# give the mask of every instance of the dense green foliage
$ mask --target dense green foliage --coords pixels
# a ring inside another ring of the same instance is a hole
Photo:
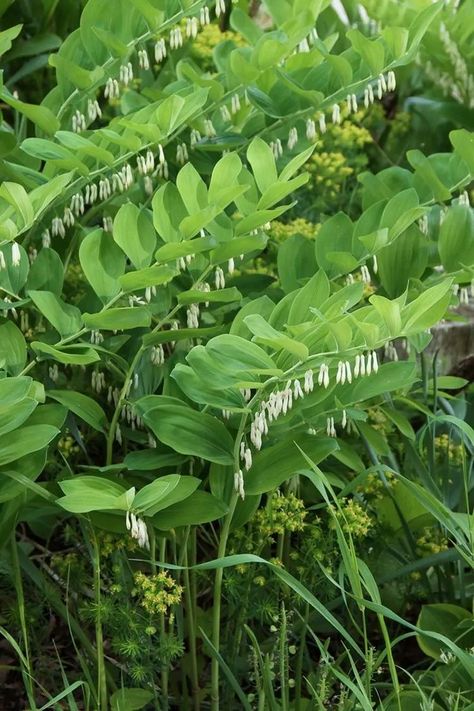
[[[3,72],[0,141],[0,498],[2,634],[9,652],[6,689],[27,709],[282,709],[394,710],[474,708],[473,493],[470,393],[467,380],[442,373],[425,352],[437,323],[461,319],[474,280],[474,214],[469,202],[474,172],[473,0],[459,2],[286,0],[205,4],[204,0],[8,0],[0,3]]]

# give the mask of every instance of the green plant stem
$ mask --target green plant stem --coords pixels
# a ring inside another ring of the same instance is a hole
[[[214,648],[219,652],[220,640],[221,612],[221,605],[223,574],[223,568],[217,568],[215,576],[213,598],[212,640]],[[217,556],[219,559],[225,557],[230,527],[235,510],[238,498],[238,494],[234,491],[229,506],[229,510],[226,516],[221,532]],[[217,658],[213,657],[211,664],[211,707],[212,711],[219,711],[219,663]]]
[[[196,630],[192,592],[191,591],[191,584],[189,571],[188,552],[188,535],[184,545],[184,587],[185,603],[187,612],[186,619],[188,630],[188,641],[191,660],[191,671],[192,691],[194,711],[199,711],[200,707],[200,698],[199,677],[197,657],[196,634]]]
[[[105,669],[105,662],[103,632],[102,624],[101,601],[101,572],[100,551],[96,535],[92,525],[90,528],[91,533],[93,572],[93,587],[95,607],[95,626],[96,642],[97,664],[97,695],[98,711],[107,711],[108,706],[107,689],[107,683]]]
[[[32,679],[29,646],[29,641],[26,621],[24,592],[23,587],[21,570],[19,562],[15,528],[12,533],[11,542],[11,548],[14,579],[15,590],[17,598],[17,606],[20,620],[20,624],[23,641],[23,645],[24,657],[26,661],[26,669],[22,666],[22,676],[28,698],[28,702],[32,711],[36,711],[37,707],[35,702]]]
[[[164,711],[168,711],[169,707],[168,696],[169,698],[169,677],[168,666],[162,662],[161,677],[161,684],[162,702],[161,706]],[[163,564],[166,559],[166,537],[163,536],[160,546],[160,559]],[[165,638],[166,634],[165,616],[163,612],[160,617],[160,625],[162,642]]]
[[[306,632],[309,621],[309,606],[307,602],[305,605],[305,612],[304,617],[302,620],[303,626],[299,642],[295,671],[295,711],[301,711],[302,678],[303,674],[303,665],[306,642]]]

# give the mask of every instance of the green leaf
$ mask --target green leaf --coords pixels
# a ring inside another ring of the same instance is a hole
[[[115,241],[129,258],[136,269],[140,269],[149,265],[152,260],[156,245],[156,237],[153,226],[145,213],[132,203],[127,203],[122,205],[114,219],[113,232],[113,236]]]
[[[299,360],[305,361],[309,354],[308,348],[302,343],[285,335],[275,329],[269,324],[258,314],[252,314],[244,318],[244,322],[254,336],[253,340],[262,343],[278,350],[283,349],[297,356]]]
[[[125,292],[138,290],[144,288],[166,284],[179,274],[179,270],[168,266],[152,266],[133,272],[128,272],[119,278],[119,283]]]
[[[76,307],[66,303],[53,293],[49,291],[42,291],[30,290],[28,295],[39,310],[58,332],[62,338],[64,338],[79,332],[82,326],[82,320],[80,310]]]
[[[49,425],[36,425],[22,427],[14,431],[0,437],[0,466],[3,466],[18,459],[22,456],[35,452],[47,446],[59,433],[58,429]]]
[[[242,298],[242,295],[236,287],[230,287],[228,288],[220,289],[209,292],[205,292],[195,289],[181,292],[178,296],[178,303],[185,304],[209,302],[214,303],[230,303],[235,301],[240,302]]]
[[[438,284],[428,289],[409,304],[402,309],[402,319],[404,335],[410,335],[423,331],[438,322],[444,315],[451,298],[451,280],[445,280]]]
[[[136,495],[132,507],[147,516],[154,516],[159,512],[191,496],[201,483],[200,478],[189,476],[184,476],[172,474],[163,476],[141,489]],[[166,485],[167,489],[162,489],[163,485]]]
[[[12,45],[12,41],[17,38],[21,31],[23,26],[22,24],[19,24],[0,32],[0,56],[6,53],[10,49]]]
[[[115,331],[122,330],[126,330],[145,327],[149,327],[151,323],[151,313],[147,307],[142,306],[134,307],[113,308],[93,314],[85,313],[83,315],[84,324],[88,329],[111,330]]]
[[[180,453],[200,457],[208,461],[224,464],[231,464],[233,460],[233,440],[223,424],[216,418],[210,415],[193,410],[185,406],[175,406],[165,404],[153,408],[143,413],[143,421],[149,427],[159,440]]]
[[[145,689],[137,688],[120,688],[111,695],[110,700],[112,711],[138,711],[146,706],[153,698],[153,693]],[[150,4],[149,6],[151,11],[156,14],[158,13]],[[132,2],[138,5],[138,0],[132,0]]]
[[[59,297],[61,295],[63,287],[64,267],[60,257],[56,251],[50,248],[42,248],[39,252],[36,258],[31,265],[26,284],[26,290],[50,291]]]
[[[0,369],[4,369],[11,375],[19,375],[25,366],[27,354],[25,338],[20,330],[11,320],[0,319]]]
[[[34,411],[38,404],[36,400],[30,397],[26,397],[16,402],[13,407],[11,404],[0,404],[0,436],[18,428],[27,420]]]
[[[101,229],[96,229],[84,237],[79,249],[79,259],[84,273],[92,288],[103,303],[107,303],[120,292],[119,278],[124,274],[126,259],[124,253],[115,243],[110,235]]]
[[[298,435],[293,440],[287,439],[275,445],[266,448],[254,455],[252,467],[245,477],[245,489],[247,494],[261,494],[271,491],[307,467],[307,463],[301,453],[300,447],[316,465],[339,448],[335,438],[323,437],[315,437],[311,435]]]
[[[228,507],[224,502],[204,491],[198,490],[184,500],[170,506],[164,510],[160,511],[153,519],[153,526],[160,530],[168,530],[176,528],[180,526],[197,525],[220,519],[227,513]]]
[[[96,351],[89,346],[84,345],[56,348],[45,343],[37,341],[31,343],[32,348],[39,356],[43,356],[47,359],[51,358],[61,363],[69,365],[88,365],[101,360],[100,357]]]
[[[0,93],[1,99],[14,109],[25,116],[47,134],[53,134],[59,129],[60,125],[59,121],[55,115],[45,106],[40,106],[23,102],[15,98],[4,88]]]
[[[417,621],[417,626],[420,630],[434,632],[446,637],[468,649],[474,644],[474,619],[471,612],[457,605],[446,603],[435,603],[423,606]],[[424,653],[435,659],[439,659],[442,651],[446,647],[440,640],[418,635],[417,640],[420,647]],[[461,623],[469,621],[472,630],[468,631]]]
[[[375,76],[380,74],[384,68],[384,64],[385,54],[384,47],[380,39],[376,39],[372,40],[363,35],[358,29],[351,29],[346,34],[354,49],[362,58],[370,70],[370,73]]]
[[[107,424],[107,418],[102,407],[90,397],[82,393],[68,390],[52,390],[47,392],[48,397],[52,398],[66,407],[96,430],[104,432]]]
[[[387,328],[390,337],[395,338],[399,336],[401,331],[401,325],[400,304],[396,301],[391,301],[383,296],[373,295],[369,299],[370,303],[374,306],[377,311],[382,317]]]
[[[446,270],[452,272],[467,267],[474,266],[474,212],[469,205],[456,204],[450,207],[445,215],[439,231],[438,248],[442,263]]]
[[[130,504],[133,499],[134,489],[128,492],[124,487],[105,478],[88,475],[86,476],[77,476],[73,479],[60,481],[59,485],[65,495],[57,499],[56,503],[66,510],[72,513],[88,513],[92,511],[109,510],[125,511],[130,508]]]
[[[18,294],[24,286],[27,280],[30,268],[29,260],[25,250],[21,245],[18,245],[20,256],[20,263],[14,266],[12,260],[12,244],[8,244],[0,247],[6,266],[6,268],[0,270],[0,288],[5,290],[11,294]]]
[[[247,153],[247,158],[252,168],[256,183],[259,189],[262,194],[278,180],[277,172],[273,152],[269,145],[264,141],[258,137],[253,139],[248,148]]]

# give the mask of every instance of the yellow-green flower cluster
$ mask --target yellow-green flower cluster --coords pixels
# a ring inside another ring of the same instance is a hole
[[[271,235],[272,239],[279,243],[283,242],[290,237],[297,234],[309,239],[313,239],[321,226],[319,224],[315,224],[303,218],[298,218],[286,223],[279,221],[273,221],[271,227]]]
[[[442,435],[435,437],[435,458],[438,463],[448,460],[451,466],[460,466],[462,465],[464,453],[462,444],[455,444],[450,438],[448,434],[442,434]]]
[[[386,491],[384,484],[378,475],[369,472],[363,484],[357,487],[357,492],[362,493],[366,499],[380,499],[384,498]],[[391,488],[397,484],[397,480],[392,472],[390,472],[385,475],[388,487]]]
[[[180,603],[183,591],[183,587],[177,584],[173,578],[167,572],[162,571],[153,575],[147,575],[142,572],[135,573],[134,578],[135,587],[134,594],[138,597],[140,604],[149,614],[154,615],[167,612],[170,607]]]
[[[286,532],[290,532],[302,531],[305,525],[304,520],[307,514],[303,501],[291,493],[285,495],[278,493],[274,493],[267,507],[258,510],[255,515],[257,529],[263,536],[268,537],[275,535],[281,535]]]
[[[79,447],[71,435],[66,435],[58,441],[58,448],[62,455],[67,459],[74,454],[76,454],[80,451]]]
[[[371,426],[382,434],[387,435],[392,432],[393,428],[392,423],[380,409],[375,407],[367,408],[367,413]]]
[[[442,533],[438,527],[433,526],[431,527],[425,527],[421,536],[416,540],[417,551],[418,555],[424,557],[442,552],[443,551],[448,550],[448,542],[446,538]]]
[[[125,536],[115,535],[105,532],[98,532],[98,539],[101,555],[108,558],[118,551],[125,551],[132,552],[138,548],[138,542],[130,536]]]
[[[341,503],[341,511],[336,511],[335,514],[344,532],[350,534],[352,537],[360,539],[367,537],[374,525],[374,523],[371,517],[358,502],[353,499],[343,499]]]
[[[203,69],[208,70],[213,68],[212,54],[215,47],[221,42],[228,40],[232,40],[237,47],[246,46],[246,42],[240,34],[232,31],[226,31],[222,32],[217,24],[212,23],[203,27],[191,44],[191,54],[199,63]]]

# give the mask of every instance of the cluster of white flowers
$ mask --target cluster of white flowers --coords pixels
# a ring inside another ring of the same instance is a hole
[[[20,328],[23,333],[27,333],[29,329],[29,317],[28,312],[24,311],[21,311],[20,316]]]
[[[347,109],[349,113],[354,112],[355,114],[358,110],[358,106],[357,99],[356,95],[353,92],[352,94],[348,94],[346,99]]]
[[[384,345],[384,355],[386,359],[397,362],[399,359],[397,350],[394,345],[393,342],[389,341]]]
[[[91,344],[95,345],[99,345],[104,342],[104,338],[103,336],[99,330],[91,330],[90,336],[90,340]]]
[[[352,382],[352,371],[350,363],[346,360],[347,361],[338,361],[338,367],[336,377],[336,384],[344,384],[347,380],[348,384]]]
[[[204,119],[204,129],[205,135],[209,138],[215,137],[217,135],[216,132],[215,128],[211,119]]]
[[[306,120],[306,137],[308,141],[313,141],[317,138],[316,125],[314,120],[310,118]]]
[[[234,94],[231,99],[231,114],[235,114],[239,112],[241,108],[240,99],[238,94]]]
[[[341,114],[340,107],[338,104],[334,104],[332,110],[332,122],[335,124],[340,124],[341,122]]]
[[[82,131],[86,130],[87,126],[86,122],[86,118],[82,112],[76,109],[72,117],[71,123],[72,127],[72,131],[76,133],[80,133]]]
[[[216,0],[216,4],[215,8],[216,16],[219,18],[221,14],[224,14],[226,9],[225,0]]]
[[[110,101],[120,98],[120,87],[119,82],[115,79],[109,77],[107,80],[104,91],[104,98]]]
[[[373,104],[375,99],[372,86],[369,84],[364,91],[364,104],[365,108],[369,108],[369,105]]]
[[[468,192],[465,189],[459,196],[458,200],[458,204],[468,207],[470,206],[470,201]]]
[[[193,254],[189,254],[179,258],[176,261],[176,266],[178,270],[180,270],[184,271],[191,262],[195,255]],[[210,290],[210,286],[209,289],[202,289],[205,290]],[[198,288],[200,287],[195,287]]]
[[[200,312],[198,304],[190,304],[186,311],[187,323],[188,328],[199,328],[199,316]]]
[[[318,116],[318,120],[320,132],[323,134],[326,132],[327,128],[326,122],[326,118],[324,113],[320,112]]]
[[[99,104],[97,100],[88,99],[87,106],[87,113],[88,117],[91,122],[95,121],[97,117],[102,118],[102,112]]]
[[[239,494],[242,500],[245,498],[244,482],[242,470],[239,469],[238,471],[234,473],[234,487],[235,491]]]
[[[121,65],[119,72],[119,79],[122,84],[126,87],[130,84],[134,76],[133,71],[133,67],[131,62],[126,63],[128,64]]]
[[[92,390],[98,394],[102,393],[102,390],[106,388],[106,384],[105,375],[102,371],[94,370],[93,369],[91,377],[91,384]]]
[[[17,242],[13,241],[11,245],[11,262],[13,267],[19,266],[21,262],[21,253],[20,248]],[[4,270],[6,267],[5,260],[2,252],[3,262],[1,266]]]
[[[210,24],[210,16],[209,7],[205,6],[201,8],[200,13],[200,22],[201,26],[205,26]]]
[[[150,65],[148,53],[146,49],[139,49],[137,55],[138,55],[139,67],[144,70],[148,70],[150,69]]]
[[[377,355],[376,351],[368,352],[366,355],[364,354],[357,355],[355,359],[355,363],[353,371],[354,378],[361,376],[370,375],[373,371],[374,373],[378,372],[379,367]]]
[[[371,277],[370,272],[367,266],[366,265],[362,265],[360,269],[361,276],[362,282],[366,284],[370,284],[371,282]]]
[[[276,140],[270,143],[270,147],[272,150],[274,157],[277,159],[283,155],[283,149],[281,141],[278,137]]]
[[[158,64],[162,62],[164,58],[166,58],[167,54],[166,45],[165,39],[161,38],[155,42],[154,52],[155,60]]]
[[[10,297],[6,296],[4,296],[3,301],[8,305],[6,306],[4,305],[2,309],[4,312],[10,310],[14,319],[17,320],[18,318],[18,313],[15,307],[10,305],[11,301]]]
[[[108,387],[107,400],[108,404],[111,404],[113,402],[115,406],[117,406],[120,400],[120,389],[116,387],[112,389],[112,385]]]
[[[58,366],[59,365],[55,364],[51,366],[50,366],[48,370],[50,379],[55,383],[57,382],[59,375],[59,371]]]
[[[106,232],[112,233],[113,231],[113,220],[111,216],[103,216],[102,221],[103,226],[103,230]]]
[[[188,161],[189,157],[187,148],[186,143],[182,142],[177,145],[176,154],[176,159],[177,163],[183,165]]]
[[[59,236],[64,239],[66,233],[64,224],[62,219],[58,217],[53,217],[51,225],[51,232],[52,236]]]
[[[223,271],[221,267],[217,266],[215,270],[215,283],[216,289],[221,289],[225,288],[225,276]]]
[[[183,38],[181,30],[179,27],[173,27],[170,32],[169,43],[171,51],[172,50],[179,48],[183,46]]]
[[[122,409],[121,414],[121,418],[123,422],[127,422],[128,425],[130,425],[132,430],[143,427],[143,422],[139,415],[136,413],[133,405],[127,404]],[[138,374],[134,374],[134,382],[135,380],[135,376]]]
[[[140,547],[149,550],[150,546],[147,527],[145,522],[134,514],[127,511],[126,516],[126,526],[128,531],[130,531],[131,537],[137,541]]]
[[[150,353],[150,359],[152,364],[156,366],[160,366],[164,364],[165,360],[165,353],[162,345],[161,344],[158,346],[152,346]]]
[[[202,137],[200,133],[197,129],[192,129],[190,133],[190,145],[191,149],[194,149],[195,145],[201,141]]]
[[[73,213],[71,209],[67,206],[65,206],[62,220],[65,227],[71,227],[73,226],[75,222],[75,218]]]
[[[156,286],[149,286],[145,288],[145,302],[150,303],[153,297],[157,296],[157,291]]]
[[[469,305],[470,300],[469,299],[469,289],[466,287],[462,287],[459,291],[459,298],[460,304]]]
[[[240,449],[240,457],[244,462],[245,469],[248,471],[252,465],[252,454],[250,448],[246,446],[245,442],[241,440]]]
[[[153,152],[149,148],[144,156],[138,155],[137,158],[137,168],[140,175],[146,175],[154,171],[155,165],[155,160]]]
[[[326,430],[327,436],[332,437],[336,437],[337,433],[335,427],[334,416],[333,418],[332,416],[327,418],[327,425]]]
[[[318,377],[318,386],[323,386],[326,390],[329,386],[330,382],[329,372],[329,368],[327,364],[323,363],[320,367]]]
[[[189,38],[195,39],[197,36],[199,28],[198,18],[193,16],[186,19],[186,37]]]
[[[42,236],[42,244],[43,248],[49,248],[51,245],[51,237],[50,230],[47,228],[43,231]]]
[[[293,150],[297,144],[298,142],[298,133],[296,128],[292,127],[289,131],[287,146],[289,150]]]
[[[220,105],[220,109],[222,120],[225,122],[231,122],[232,120],[231,114],[228,109],[227,106],[223,105],[221,107]]]
[[[85,210],[85,206],[84,199],[81,193],[77,193],[72,196],[70,203],[70,208],[77,217],[83,215]]]
[[[470,108],[474,107],[474,78],[469,72],[468,66],[460,50],[456,43],[452,38],[445,24],[441,22],[440,27],[440,37],[446,53],[450,60],[454,70],[454,83],[450,76],[449,79],[451,96],[460,103],[466,102]]]

